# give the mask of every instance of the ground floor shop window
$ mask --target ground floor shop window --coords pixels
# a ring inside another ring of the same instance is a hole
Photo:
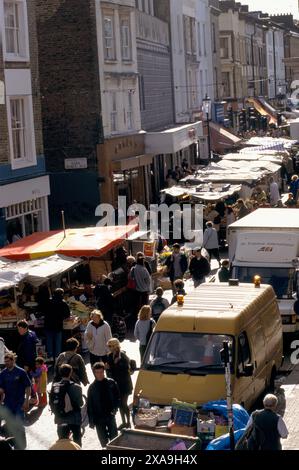
[[[42,198],[37,198],[39,199],[24,202],[17,204],[12,205],[5,208],[6,228],[7,242],[12,243],[23,237],[30,235],[35,232],[42,230]]]

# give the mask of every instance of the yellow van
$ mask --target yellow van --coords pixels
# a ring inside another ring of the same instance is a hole
[[[229,341],[232,353],[232,365],[231,369],[233,402],[241,404],[248,409],[265,389],[274,385],[274,378],[283,361],[282,324],[275,294],[271,286],[265,285],[256,286],[248,284],[233,285],[225,284],[203,284],[185,297],[183,306],[171,305],[160,317],[147,348],[134,390],[134,405],[138,407],[140,397],[152,405],[168,405],[175,398],[186,402],[202,404],[208,401],[226,398],[225,370],[220,356],[224,341]]]

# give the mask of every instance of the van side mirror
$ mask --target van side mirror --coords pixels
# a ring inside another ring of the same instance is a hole
[[[247,377],[251,377],[253,375],[254,369],[254,365],[252,364],[246,364],[244,368],[244,376]]]

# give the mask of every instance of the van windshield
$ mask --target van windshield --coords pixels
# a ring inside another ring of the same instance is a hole
[[[237,266],[235,276],[241,282],[248,283],[248,282],[252,283],[255,275],[259,275],[261,278],[263,284],[270,284],[273,288],[278,298],[282,298],[286,296],[291,298],[293,293],[293,281],[294,269],[286,268],[278,268],[270,267],[272,268],[262,267],[241,267]]]
[[[186,374],[197,375],[213,373],[224,373],[224,366],[222,362],[220,352],[223,347],[223,342],[227,341],[231,343],[233,352],[233,337],[225,335],[176,332],[154,332],[145,356],[142,368],[149,370],[159,370],[163,372],[186,373]],[[232,364],[235,362],[232,357]]]

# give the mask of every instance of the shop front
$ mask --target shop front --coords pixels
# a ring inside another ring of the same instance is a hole
[[[100,191],[102,203],[112,203],[115,207],[117,206],[118,196],[127,196],[127,207],[135,200],[139,203],[149,206],[152,191],[151,184],[151,166],[153,158],[151,154],[145,152],[145,133],[142,132],[134,135],[117,137],[111,139],[107,139],[104,144],[98,145],[98,161],[99,173],[101,178]]]
[[[161,189],[165,186],[165,181],[168,170],[175,170],[176,165],[181,167],[183,160],[188,163],[188,167],[199,165],[200,151],[199,141],[203,136],[203,128],[201,120],[193,123],[177,126],[158,132],[150,132],[146,134],[145,139],[147,153],[155,155],[152,167],[154,189],[153,193],[158,194]]]
[[[49,176],[43,176],[41,177],[22,181],[0,186],[0,246],[4,246],[8,242],[10,243],[38,231],[45,231],[49,229],[48,202],[48,198],[50,191]]]

